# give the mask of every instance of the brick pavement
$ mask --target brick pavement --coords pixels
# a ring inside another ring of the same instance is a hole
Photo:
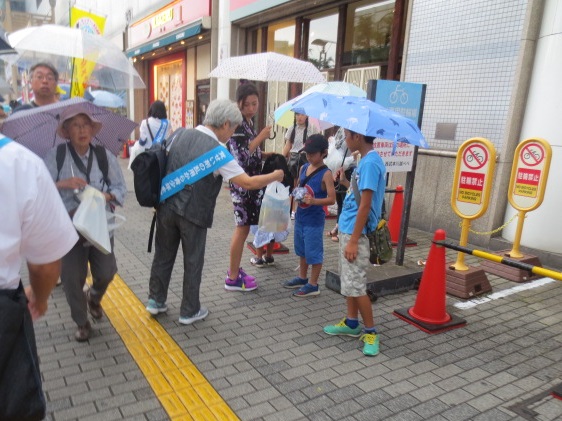
[[[562,283],[555,282],[462,310],[452,306],[461,301],[447,296],[447,310],[467,320],[466,327],[434,335],[427,334],[395,317],[392,310],[413,306],[416,291],[380,297],[374,305],[375,320],[381,339],[381,353],[375,358],[363,357],[358,339],[325,336],[321,330],[325,324],[337,321],[344,315],[345,303],[340,295],[324,287],[321,275],[321,296],[304,299],[294,298],[278,283],[293,276],[298,262],[294,254],[275,255],[276,266],[272,268],[251,268],[248,260],[252,255],[248,249],[244,252],[243,265],[260,280],[260,289],[250,293],[226,292],[223,287],[233,221],[228,191],[222,190],[217,205],[214,226],[209,232],[201,298],[210,311],[208,319],[190,326],[178,324],[182,270],[181,265],[176,265],[170,288],[168,312],[157,319],[241,420],[448,420],[554,420],[562,418],[562,401],[554,399],[547,392],[562,381]],[[75,328],[62,290],[59,286],[53,293],[48,315],[35,324],[50,420],[165,420],[169,417],[107,317],[94,324],[94,334],[89,343],[79,344],[73,338]],[[128,221],[117,233],[116,240],[119,274],[141,301],[146,301],[152,255],[145,252],[152,211],[138,206],[131,191],[124,211]],[[427,256],[432,234],[411,229],[409,235],[419,246],[406,249],[406,258],[414,262]],[[337,271],[336,244],[326,239],[326,269]],[[517,284],[489,275],[494,292],[510,288]],[[121,160],[130,187],[132,175],[126,169],[126,160]],[[467,256],[468,265],[478,264],[476,260]],[[448,258],[453,261],[456,254],[448,251]],[[285,243],[292,250],[291,238]]]

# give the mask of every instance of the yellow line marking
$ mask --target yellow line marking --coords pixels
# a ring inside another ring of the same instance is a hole
[[[236,415],[160,324],[146,312],[145,307],[119,275],[115,276],[104,297],[103,306],[105,313],[149,383],[171,420],[239,421]]]

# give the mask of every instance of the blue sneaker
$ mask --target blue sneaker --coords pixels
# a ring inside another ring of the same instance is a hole
[[[207,308],[202,306],[201,306],[199,311],[194,315],[189,317],[180,317],[179,319],[179,323],[185,325],[189,325],[199,320],[205,319],[208,316],[209,312]]]
[[[166,303],[159,303],[152,299],[149,299],[147,304],[146,309],[149,313],[153,315],[157,315],[160,313],[166,312],[168,308],[167,307]]]
[[[317,285],[315,286],[309,283],[304,284],[299,290],[295,291],[292,295],[296,297],[316,296],[320,294],[319,286]]]
[[[296,277],[292,279],[284,282],[282,284],[283,287],[289,289],[293,289],[300,288],[308,283],[308,277],[307,279],[303,279],[299,277]]]
[[[364,355],[369,356],[376,356],[379,352],[379,335],[375,333],[364,333],[360,338],[364,343],[363,351]]]

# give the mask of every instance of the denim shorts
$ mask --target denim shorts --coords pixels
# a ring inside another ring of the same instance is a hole
[[[323,263],[323,240],[324,225],[316,226],[307,226],[300,224],[296,219],[294,229],[294,244],[295,254],[300,257],[304,257],[306,259],[306,263],[310,265],[319,264]]]

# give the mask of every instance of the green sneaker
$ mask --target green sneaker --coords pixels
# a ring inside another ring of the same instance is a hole
[[[364,343],[363,351],[364,355],[369,356],[376,356],[379,352],[379,335],[372,333],[364,333],[360,338]]]
[[[345,323],[345,318],[335,325],[327,326],[323,328],[324,332],[330,335],[342,335],[356,337],[360,337],[362,328],[358,325],[355,329],[349,328]]]

